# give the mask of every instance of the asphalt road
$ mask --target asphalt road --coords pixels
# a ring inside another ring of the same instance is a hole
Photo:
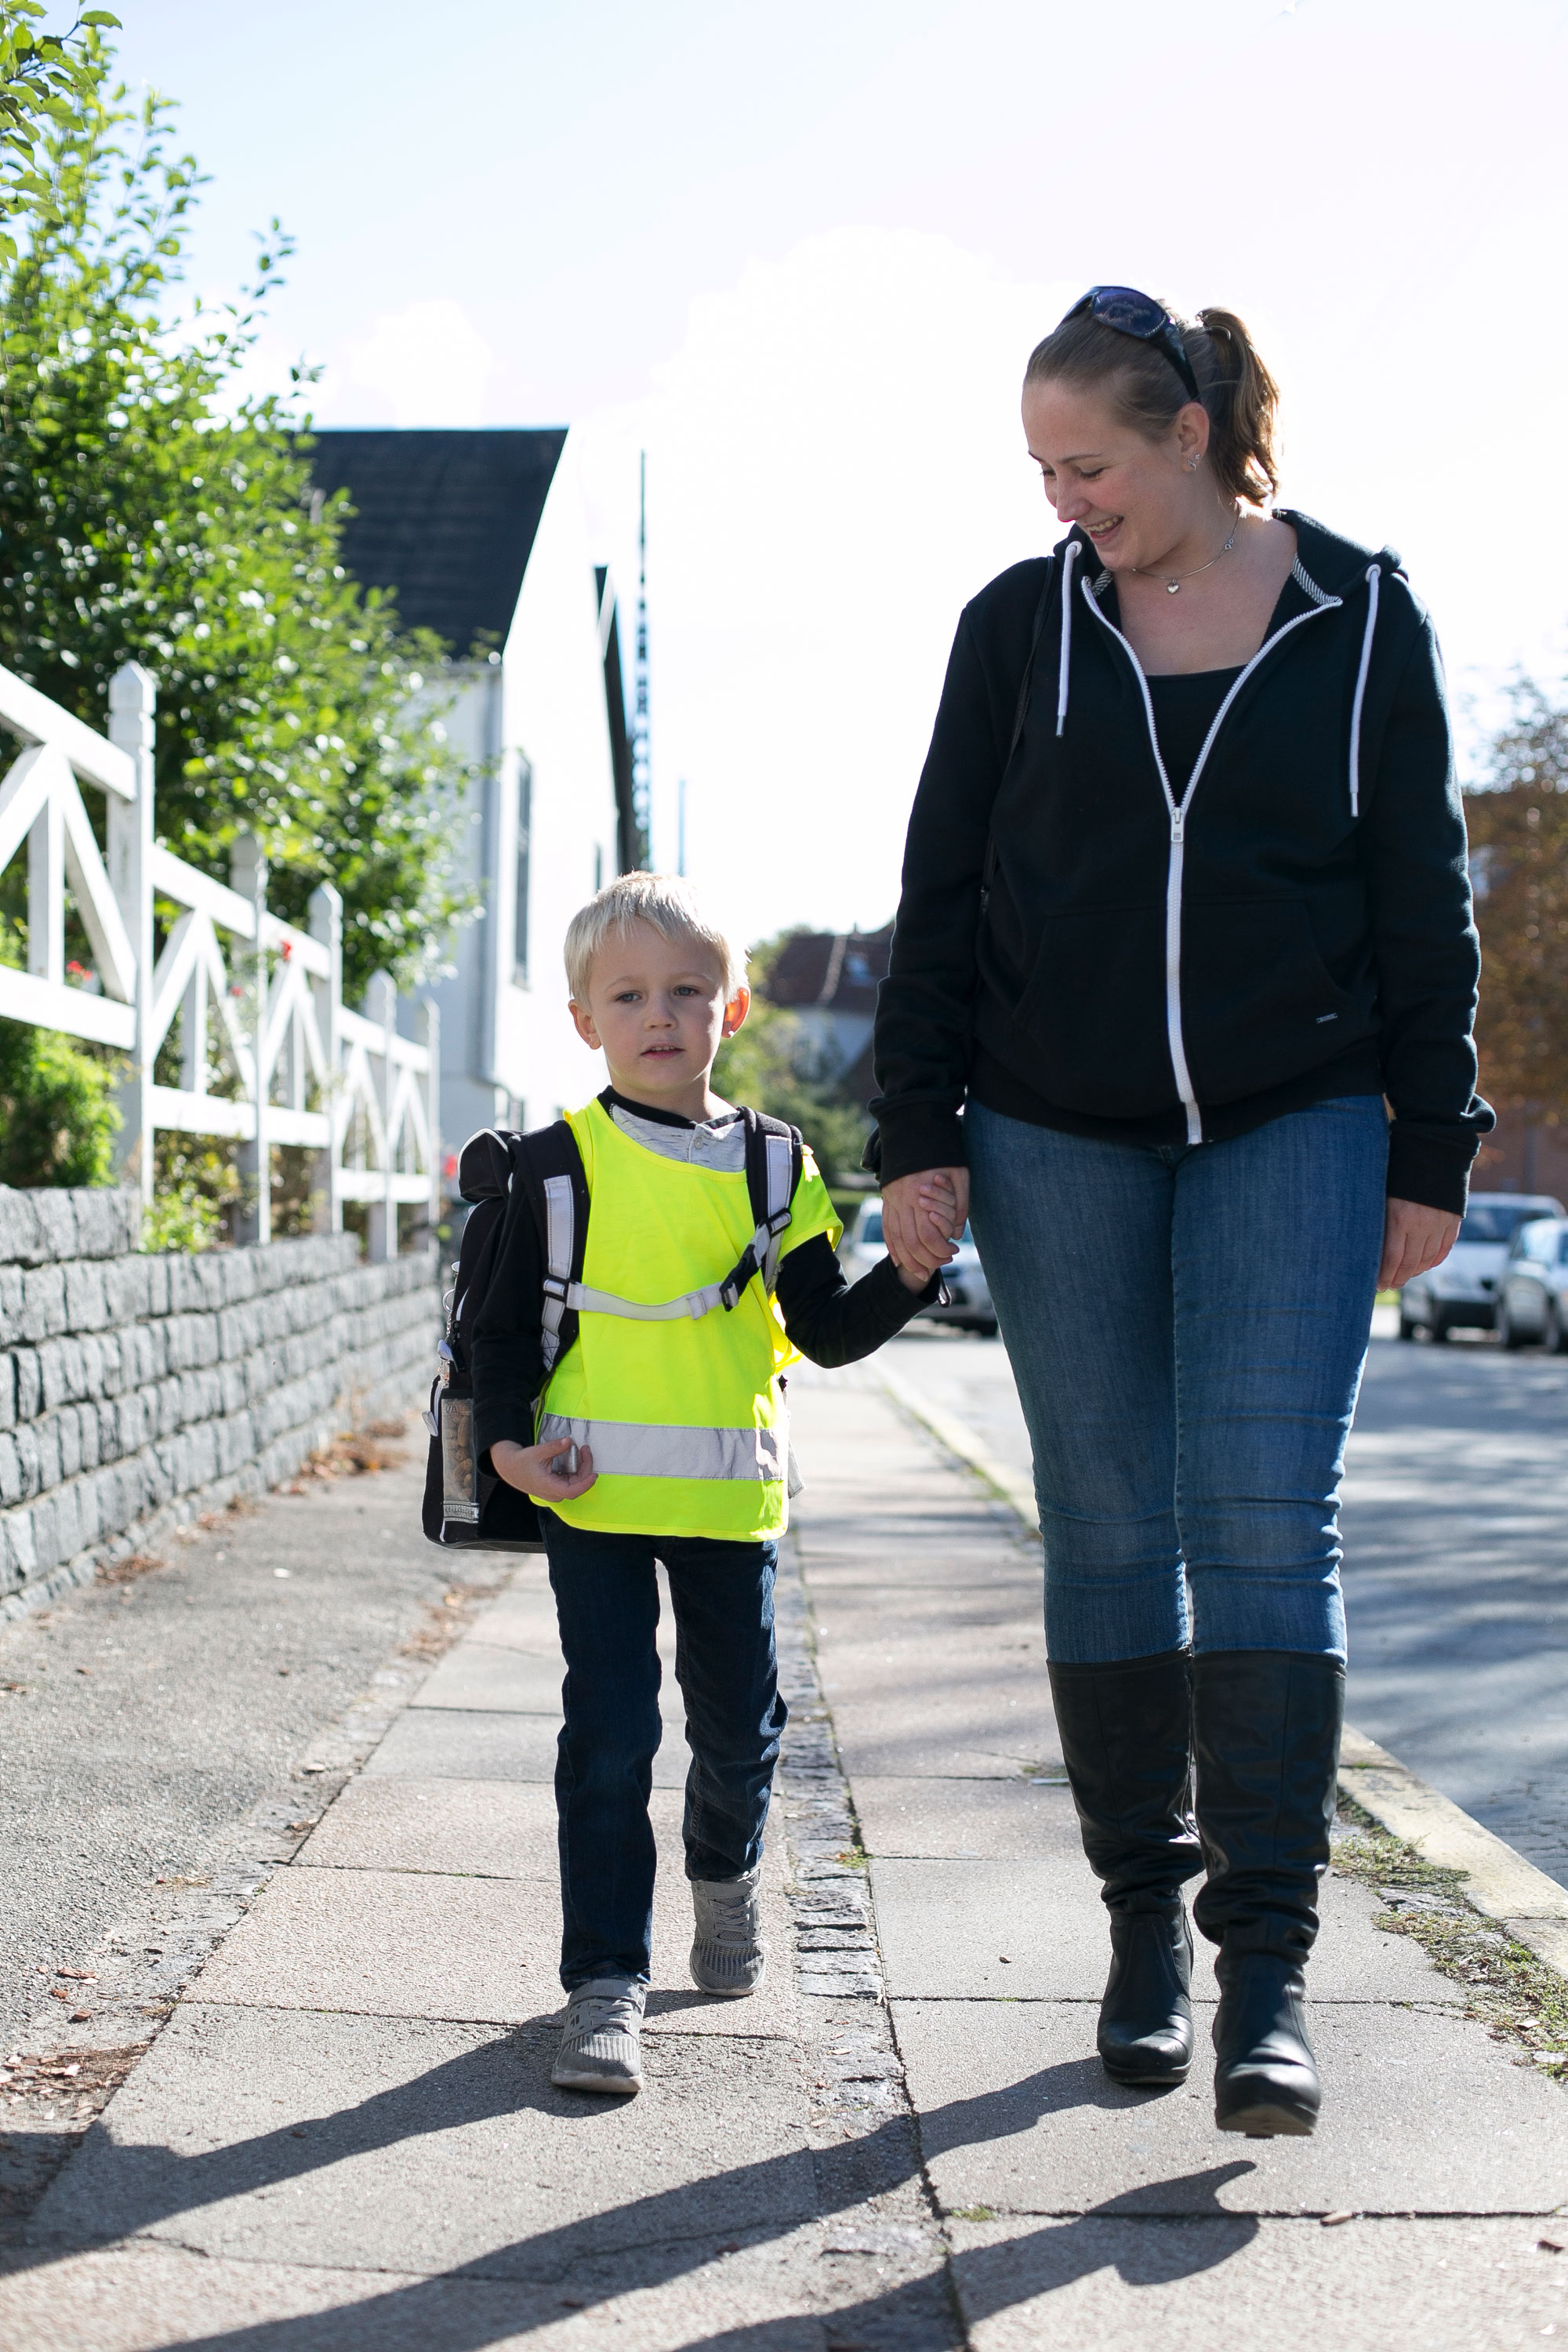
[[[1379,1310],[1349,1459],[1342,1516],[1351,1648],[1350,1719],[1563,1884],[1568,1885],[1568,1359],[1503,1354],[1491,1340],[1457,1337],[1444,1348],[1397,1342],[1393,1310]],[[917,1325],[884,1351],[892,1368],[981,1433],[996,1455],[1028,1475],[1030,1450],[1003,1344]]]
[[[304,1495],[271,1495],[243,1514],[223,1514],[194,1540],[160,1543],[164,1564],[128,1582],[75,1592],[38,1614],[0,1626],[0,2039],[20,2031],[57,1966],[88,1963],[107,1928],[157,1885],[200,1885],[216,1841],[288,1774],[319,1732],[366,1690],[413,1685],[426,1666],[401,1645],[443,1616],[451,1560],[423,1541],[417,1517],[423,1432],[415,1423],[397,1467],[311,1483]]]

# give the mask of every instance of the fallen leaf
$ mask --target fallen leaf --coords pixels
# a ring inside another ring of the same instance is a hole
[[[55,1970],[58,1978],[84,1981],[97,1981],[97,1972],[81,1969],[62,1966]]]
[[[83,1665],[79,1664],[75,1670],[79,1675],[89,1677],[94,1674],[94,1670]]]
[[[1349,2210],[1342,2210],[1321,2216],[1321,2226],[1326,2228],[1334,2227],[1349,2222],[1356,2218],[1355,2211]]]
[[[93,2012],[87,2010],[78,2010],[71,2012],[69,2021],[76,2023],[91,2021]]]

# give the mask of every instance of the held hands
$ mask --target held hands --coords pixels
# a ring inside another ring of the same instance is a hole
[[[489,1448],[491,1464],[497,1475],[508,1485],[542,1503],[577,1500],[596,1483],[591,1449],[585,1446],[579,1450],[579,1468],[574,1475],[556,1466],[557,1458],[565,1456],[572,1442],[568,1439],[553,1439],[525,1447],[513,1441],[499,1441]]]
[[[932,1275],[954,1258],[969,1212],[969,1170],[965,1167],[949,1167],[896,1179],[882,1189],[883,1238],[907,1287],[916,1291],[923,1289]]]
[[[1459,1216],[1391,1196],[1386,1202],[1384,1250],[1377,1285],[1378,1289],[1395,1288],[1445,1260],[1459,1234]]]

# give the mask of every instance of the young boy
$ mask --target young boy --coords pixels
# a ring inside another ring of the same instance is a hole
[[[656,1559],[668,1573],[690,1757],[682,1834],[695,1907],[692,1978],[708,1993],[749,1995],[763,1979],[758,1888],[764,1820],[787,1709],[777,1690],[773,1622],[776,1539],[787,1525],[787,1427],[781,1374],[800,1353],[830,1366],[866,1357],[937,1296],[939,1278],[903,1274],[889,1258],[850,1288],[834,1254],[841,1228],[809,1151],[805,1156],[771,1297],[756,1274],[731,1309],[639,1321],[625,1303],[656,1305],[723,1280],[755,1229],[745,1174],[745,1116],[710,1089],[716,1051],[747,1017],[743,959],[700,914],[687,883],[638,872],[620,877],[573,919],[564,946],[574,1019],[584,1042],[605,1054],[610,1086],[570,1118],[592,1195],[582,1287],[606,1298],[606,1312],[582,1307],[577,1338],[545,1377],[541,1345],[543,1268],[531,1204],[513,1196],[472,1344],[476,1445],[498,1475],[539,1502],[566,1670],[556,1778],[567,2020],[552,2081],[574,2089],[630,2095],[641,2084],[639,2034],[649,1971],[655,1847],[647,1808],[660,1731]]]

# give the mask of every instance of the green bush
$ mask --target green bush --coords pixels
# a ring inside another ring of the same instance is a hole
[[[722,1097],[784,1119],[800,1128],[806,1144],[812,1149],[841,1217],[851,1208],[859,1192],[854,1181],[871,1122],[864,1108],[845,1097],[831,1069],[811,1049],[794,1014],[771,1003],[760,992],[753,995],[750,1013],[742,1028],[721,1048],[714,1067],[712,1087]]]
[[[110,1065],[60,1034],[0,1018],[0,1182],[14,1187],[100,1185],[113,1181],[113,1139],[122,1121],[113,1099],[113,1072]]]

